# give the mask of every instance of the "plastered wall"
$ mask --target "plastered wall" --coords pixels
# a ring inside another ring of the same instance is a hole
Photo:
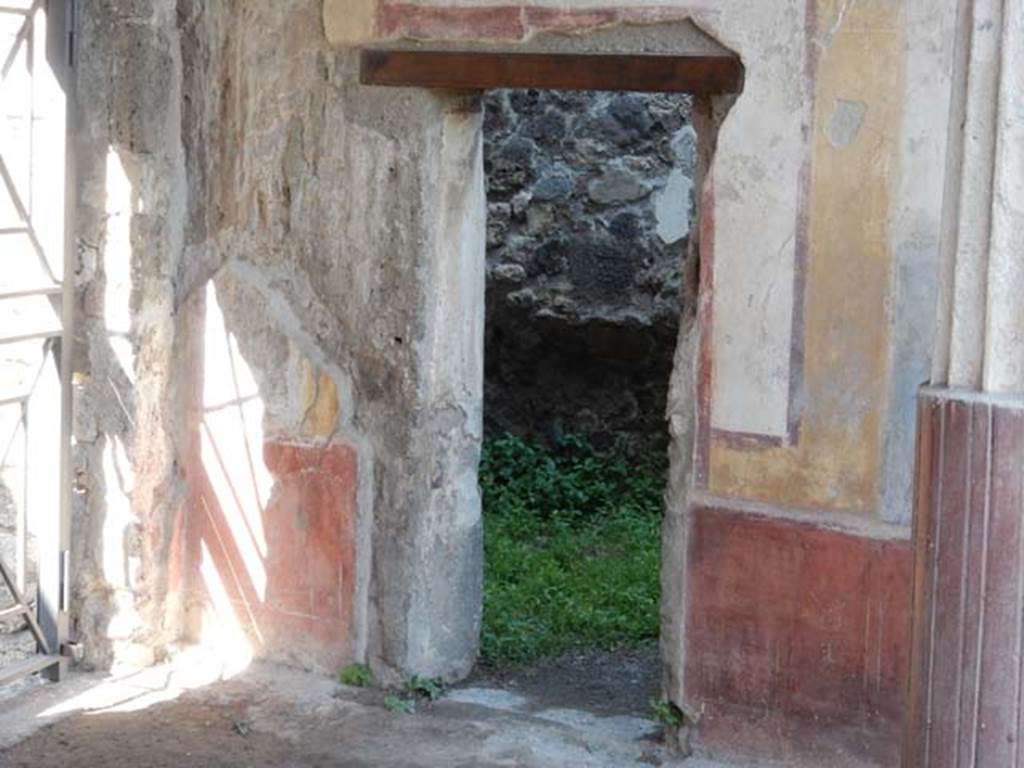
[[[480,527],[475,475],[481,414],[471,383],[481,379],[482,301],[462,303],[460,285],[482,283],[482,265],[462,258],[451,242],[484,237],[478,114],[459,97],[418,92],[381,100],[358,86],[354,55],[327,47],[319,2],[225,4],[148,2],[128,13],[118,5],[96,4],[84,9],[77,114],[79,301],[75,631],[99,666],[139,653],[152,660],[176,642],[204,639],[332,672],[355,658],[370,660],[385,674],[415,669],[431,674],[465,674],[474,657],[480,604]],[[411,543],[428,541],[449,555],[425,559]],[[456,339],[441,330],[454,322],[467,332]],[[432,507],[461,510],[457,518],[429,511]],[[480,215],[465,217],[476,195]],[[475,186],[447,182],[481,177]],[[446,609],[452,621],[430,621]]]
[[[882,733],[882,754],[851,754],[852,764],[883,764],[900,716],[905,643],[914,392],[927,375],[935,289],[954,3],[820,0],[616,3],[381,3],[301,0],[215,4],[150,0],[129,13],[111,4],[89,5],[81,24],[94,52],[79,69],[80,210],[82,405],[80,464],[78,629],[109,662],[113,626],[124,647],[154,648],[202,634],[228,615],[257,653],[327,668],[366,658],[385,674],[462,675],[474,661],[480,604],[480,516],[475,474],[480,434],[484,220],[479,105],[474,95],[359,86],[355,45],[408,37],[440,43],[457,39],[511,46],[533,45],[546,32],[573,33],[554,45],[577,50],[733,50],[747,67],[743,94],[697,105],[704,174],[698,224],[703,294],[699,313],[682,325],[669,410],[673,468],[665,525],[663,644],[667,692],[697,720],[709,743],[735,735],[730,708],[796,718],[816,735],[830,721]],[[102,569],[103,551],[129,548],[138,565],[124,584]],[[103,459],[107,445],[136,478],[118,503]],[[766,579],[744,578],[768,541]],[[129,321],[109,342],[107,309]],[[132,535],[104,526],[115,508]],[[787,743],[815,742],[794,725]]]
[[[789,3],[699,2],[514,4],[494,2],[363,3],[362,24],[346,24],[339,3],[325,2],[325,30],[336,46],[409,37],[435,45],[458,40],[528,47],[552,28],[592,42],[593,50],[629,50],[628,38],[607,31],[689,21],[741,57],[746,68],[745,90],[735,102],[710,105],[705,133],[717,133],[699,202],[703,300],[695,330],[682,336],[669,415],[677,442],[665,537],[663,627],[668,691],[691,712],[704,712],[704,733],[729,735],[731,705],[870,726],[885,734],[880,751],[848,758],[883,765],[895,753],[906,664],[911,550],[909,540],[915,390],[927,379],[934,321],[955,4],[802,1]],[[836,681],[832,694],[809,694],[828,678]],[[761,578],[747,579],[758,561],[768,564]]]
[[[800,1],[764,6],[744,2],[560,3],[557,10],[542,3],[451,2],[360,3],[359,23],[351,23],[351,4],[327,1],[324,8],[326,32],[339,45],[404,36],[430,40],[470,39],[520,43],[549,28],[580,34],[611,25],[688,19],[741,56],[747,69],[745,89],[721,129],[709,188],[714,216],[708,277],[714,288],[706,330],[707,386],[700,468],[710,493],[826,513],[853,527],[872,520],[907,525],[909,479],[887,459],[888,451],[906,451],[914,387],[928,376],[920,350],[927,350],[935,283],[933,257],[937,247],[954,20],[953,4]]]

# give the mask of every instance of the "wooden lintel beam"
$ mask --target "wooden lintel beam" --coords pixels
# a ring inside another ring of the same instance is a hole
[[[370,85],[436,88],[459,90],[481,90],[501,88],[532,88],[552,90],[591,90],[688,93],[699,95],[718,93],[736,93],[742,90],[744,73],[742,64],[736,56],[699,56],[539,53],[421,50],[366,48],[361,51],[361,82]]]

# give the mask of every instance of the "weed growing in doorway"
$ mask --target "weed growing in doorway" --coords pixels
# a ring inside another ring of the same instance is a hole
[[[431,701],[435,701],[441,698],[444,694],[445,688],[442,678],[422,678],[414,675],[406,684],[406,690],[415,696]]]
[[[354,663],[350,665],[341,671],[339,675],[339,680],[342,684],[357,687],[371,687],[374,683],[374,677],[372,672],[369,667],[363,664]]]
[[[658,636],[660,537],[665,470],[664,459],[628,460],[622,450],[598,451],[579,438],[567,438],[553,451],[534,442],[508,435],[486,440],[479,473],[484,509],[485,585],[482,651],[484,662],[497,667],[518,664],[577,648],[613,648],[639,644]]]
[[[683,726],[686,721],[685,715],[679,707],[666,699],[654,700],[650,702],[652,718],[664,727],[668,729],[677,729]]]
[[[383,701],[383,706],[389,711],[398,714],[415,714],[416,710],[416,706],[413,700],[401,697],[393,694],[388,694]]]

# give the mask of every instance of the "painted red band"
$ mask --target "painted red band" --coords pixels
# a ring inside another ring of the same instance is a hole
[[[687,570],[685,703],[691,711],[750,711],[868,730],[889,746],[897,744],[901,726],[909,647],[912,547],[909,541],[876,540],[791,521],[763,518],[729,510],[697,508],[692,511]]]

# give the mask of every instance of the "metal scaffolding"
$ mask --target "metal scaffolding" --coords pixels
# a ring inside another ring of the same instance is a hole
[[[55,681],[64,675],[68,624],[70,552],[71,367],[73,279],[69,193],[73,187],[69,132],[72,97],[73,9],[71,0],[0,0],[0,121],[0,355],[0,430],[0,483],[10,480],[12,455],[21,451],[16,483],[22,490],[15,502],[14,568],[0,558],[0,583],[10,595],[6,604],[0,604],[0,620],[24,620],[33,636],[37,653],[0,668],[0,686],[40,671]],[[34,608],[26,587],[31,540],[35,545],[38,588]]]

